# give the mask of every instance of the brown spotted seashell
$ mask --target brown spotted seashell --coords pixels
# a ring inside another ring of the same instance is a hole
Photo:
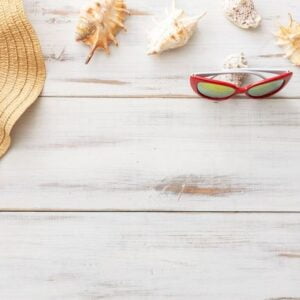
[[[107,53],[109,53],[109,45],[112,41],[117,47],[118,43],[116,37],[117,33],[122,29],[126,30],[124,22],[129,12],[124,1],[122,0],[97,0],[99,1],[94,1],[87,7],[81,11],[79,21],[76,30],[76,40],[81,41],[92,48],[86,60],[88,64],[97,49],[103,49]]]
[[[255,7],[253,0],[224,0],[224,8],[227,19],[237,26],[243,29],[255,28],[259,26],[261,22],[262,18],[261,17],[256,10]]]

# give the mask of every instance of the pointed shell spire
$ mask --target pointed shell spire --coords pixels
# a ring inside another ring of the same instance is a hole
[[[100,0],[96,1],[92,1],[91,4],[81,11],[79,21],[76,30],[76,40],[81,41],[92,48],[85,62],[88,63],[97,49],[103,49],[107,53],[109,53],[109,44],[113,42],[115,45],[119,45],[116,39],[116,35],[121,29],[126,30],[124,22],[129,12],[124,1],[122,0]]]
[[[165,20],[162,21],[157,24],[150,34],[148,49],[147,54],[151,55],[154,54],[159,54],[165,51],[181,47],[187,44],[190,39],[194,33],[197,27],[198,22],[204,15],[192,17],[187,16],[185,12],[181,9],[176,8],[174,0],[172,7]]]

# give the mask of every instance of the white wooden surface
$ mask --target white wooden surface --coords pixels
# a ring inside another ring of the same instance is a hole
[[[299,249],[300,235],[300,223],[298,214],[240,214],[166,213],[68,213],[62,214],[34,213],[20,214],[2,214],[0,225],[1,242],[0,247],[1,270],[0,277],[0,298],[8,300],[41,299],[201,299],[250,300],[254,299],[273,300],[298,300],[300,296],[300,253]]]
[[[12,148],[0,163],[0,299],[10,300],[77,299],[229,299],[300,300],[300,294],[300,100],[300,71],[282,57],[283,51],[275,45],[272,34],[280,21],[286,23],[290,12],[300,21],[300,4],[298,0],[255,1],[263,17],[262,27],[256,31],[242,31],[230,24],[222,15],[221,0],[177,1],[188,13],[208,12],[197,33],[187,47],[156,57],[145,56],[147,34],[152,24],[152,18],[162,16],[169,0],[127,0],[133,15],[127,21],[128,33],[119,34],[120,48],[112,48],[111,57],[99,52],[88,66],[84,65],[87,48],[74,42],[74,30],[79,8],[88,1],[24,0],[27,12],[39,35],[47,62],[48,76],[43,96],[23,117],[14,130]],[[293,70],[295,74],[288,88],[274,99],[257,101],[241,98],[217,104],[196,98],[188,85],[188,75],[194,71],[218,69],[226,55],[244,50],[251,67],[279,67]]]
[[[43,98],[23,119],[15,131],[14,146],[1,163],[1,190],[0,205],[1,209],[68,210],[133,210],[262,211],[300,211],[300,185],[300,139],[300,100],[270,100],[258,102],[249,100],[238,100],[217,104],[197,99],[131,99]]]

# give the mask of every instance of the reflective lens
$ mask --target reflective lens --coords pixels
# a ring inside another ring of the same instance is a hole
[[[199,92],[205,96],[212,98],[220,98],[220,99],[229,97],[235,93],[235,89],[234,88],[223,85],[212,83],[203,82],[199,82],[198,84],[198,88]]]
[[[284,80],[277,80],[275,81],[274,81],[256,86],[248,90],[248,94],[251,96],[256,97],[260,97],[268,95],[273,93],[280,89],[284,83]]]

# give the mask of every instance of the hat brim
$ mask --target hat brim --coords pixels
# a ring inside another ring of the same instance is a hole
[[[0,3],[0,158],[4,155],[8,149],[11,142],[10,134],[13,127],[17,121],[27,109],[31,105],[35,102],[42,90],[44,85],[46,74],[44,60],[39,42],[35,33],[25,14],[22,0],[1,0]]]

